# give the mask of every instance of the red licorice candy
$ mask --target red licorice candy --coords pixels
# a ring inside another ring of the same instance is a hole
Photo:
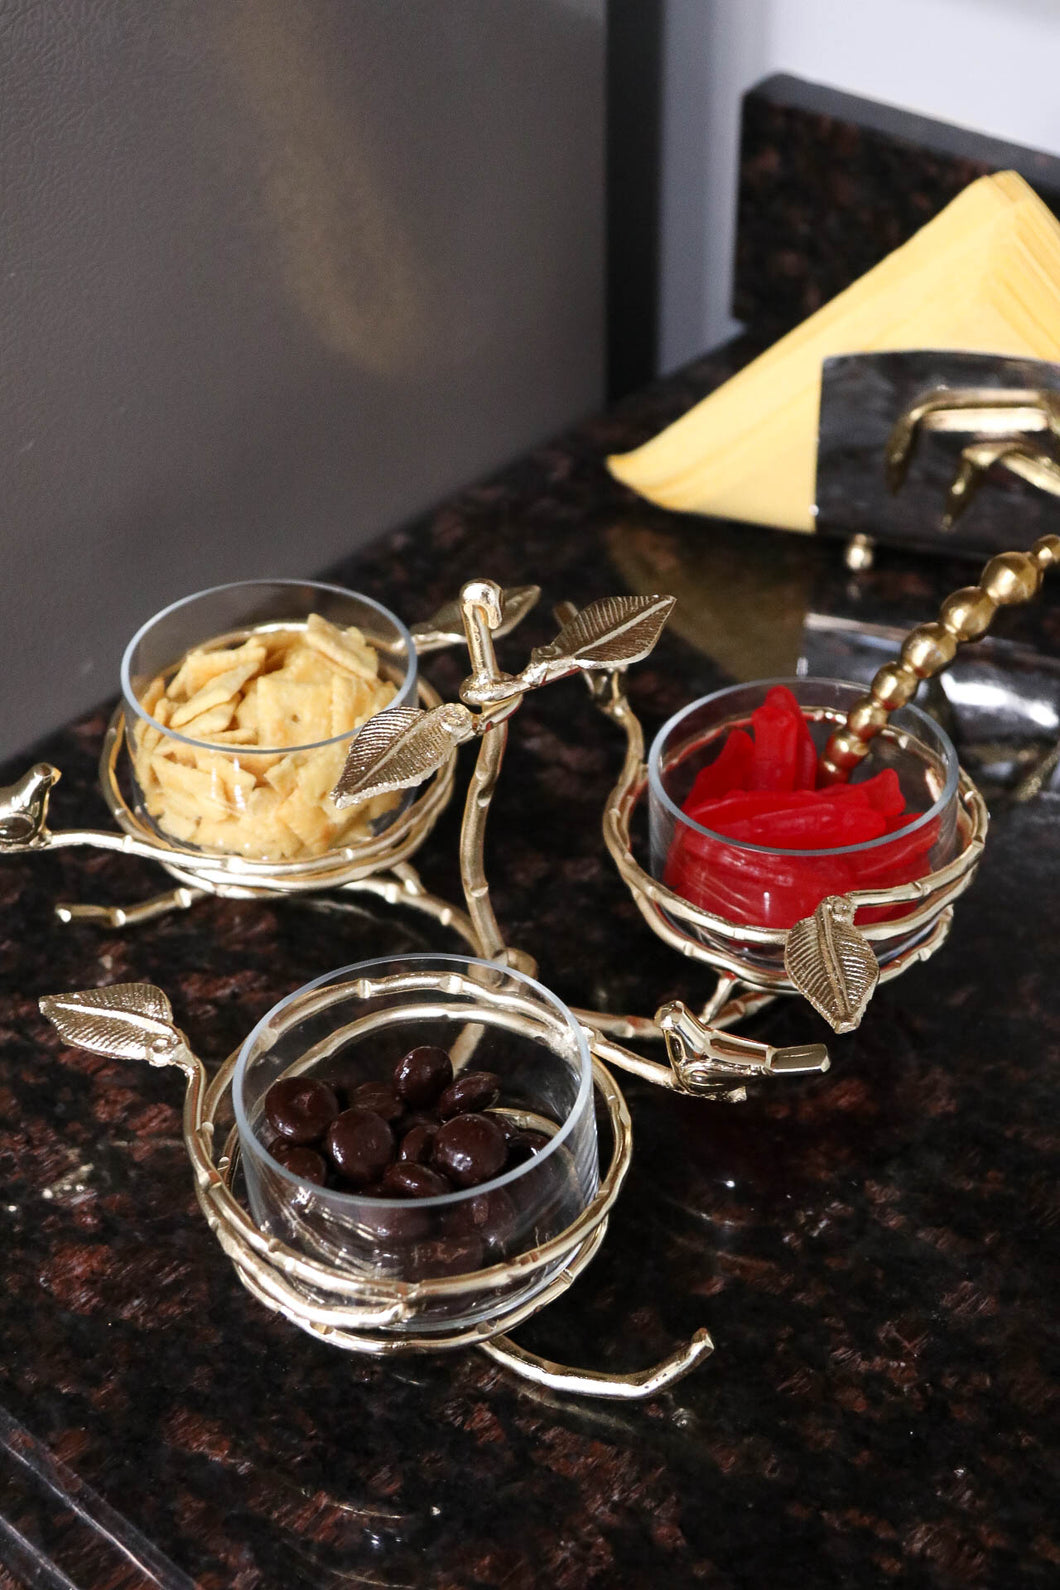
[[[679,826],[668,857],[664,880],[679,895],[723,917],[785,928],[812,913],[822,898],[856,888],[887,887],[921,877],[930,867],[929,855],[938,835],[939,822],[928,823],[909,835],[861,854],[783,856],[768,851],[828,852],[877,840],[909,827],[918,814],[907,811],[896,771],[888,769],[862,781],[816,789],[817,753],[807,724],[790,689],[776,685],[751,716],[751,730],[732,729],[714,763],[699,772],[682,810],[719,839]],[[880,907],[859,914],[865,922],[901,913],[903,908]],[[758,852],[726,844],[725,839],[763,848]]]

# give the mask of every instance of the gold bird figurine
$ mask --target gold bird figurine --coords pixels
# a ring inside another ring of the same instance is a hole
[[[0,788],[0,849],[20,849],[32,845],[40,839],[45,824],[50,790],[60,777],[60,770],[51,764],[38,763],[12,785]]]

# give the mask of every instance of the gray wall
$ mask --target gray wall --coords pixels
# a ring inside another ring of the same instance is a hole
[[[5,454],[0,604],[1,755],[115,691],[121,647],[138,623],[169,600],[222,579],[310,572],[598,405],[602,386],[603,0],[4,0],[0,0],[0,176],[3,196],[0,313],[0,444]]]

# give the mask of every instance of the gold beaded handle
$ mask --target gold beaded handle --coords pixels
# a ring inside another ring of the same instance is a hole
[[[1038,592],[1045,572],[1060,560],[1060,534],[1041,537],[1028,552],[1010,551],[992,557],[986,565],[977,585],[962,588],[945,598],[936,621],[917,626],[904,640],[899,659],[878,669],[869,690],[850,709],[845,724],[831,735],[819,763],[819,784],[844,783],[870,750],[870,742],[886,726],[891,712],[913,699],[921,681],[941,673],[953,660],[958,645],[985,635],[999,606],[1015,605],[1031,600]]]

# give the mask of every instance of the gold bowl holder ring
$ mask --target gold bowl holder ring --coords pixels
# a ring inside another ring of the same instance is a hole
[[[301,861],[269,862],[191,849],[162,836],[135,811],[122,792],[118,768],[125,736],[125,712],[119,705],[108,724],[99,764],[99,785],[119,832],[84,829],[53,831],[46,826],[50,792],[62,774],[50,763],[37,764],[14,784],[0,791],[0,856],[69,848],[94,848],[159,862],[178,886],[132,906],[57,903],[56,914],[63,923],[86,921],[117,929],[136,926],[175,910],[187,909],[210,894],[231,898],[261,898],[328,890],[372,895],[390,905],[400,904],[427,915],[457,933],[473,950],[478,944],[466,913],[426,890],[408,859],[422,847],[452,795],[456,765],[455,746],[427,788],[375,838]],[[418,656],[465,642],[456,603],[449,603],[430,620],[413,627],[412,634]],[[503,591],[501,634],[514,628],[538,600],[539,588],[530,586]],[[422,676],[418,682],[418,699],[427,710],[440,705],[438,693]]]
[[[456,756],[405,811],[374,839],[303,862],[281,863],[252,862],[238,856],[206,855],[162,839],[131,807],[119,787],[117,763],[125,731],[124,712],[119,706],[108,724],[99,769],[100,787],[120,830],[50,830],[47,825],[49,790],[60,780],[60,770],[49,764],[38,764],[0,798],[0,855],[77,848],[98,849],[157,862],[176,880],[177,887],[135,904],[120,906],[58,902],[54,909],[60,923],[91,922],[114,930],[138,926],[176,910],[185,910],[212,894],[226,898],[265,898],[327,890],[371,895],[390,905],[399,904],[426,915],[454,931],[474,949],[475,938],[467,914],[427,890],[408,859],[423,845],[452,795]],[[27,793],[32,799],[32,828],[22,826]],[[432,689],[421,682],[420,700],[438,700]],[[2,837],[6,822],[10,838]]]
[[[247,1290],[262,1304],[321,1341],[346,1350],[380,1356],[478,1347],[495,1361],[536,1386],[562,1392],[625,1400],[648,1398],[678,1380],[714,1351],[705,1328],[649,1369],[623,1374],[569,1368],[535,1354],[511,1340],[508,1332],[563,1294],[592,1259],[606,1234],[609,1215],[629,1168],[632,1151],[631,1121],[623,1096],[600,1059],[593,1057],[593,1085],[608,1114],[612,1137],[611,1161],[592,1200],[563,1232],[510,1259],[468,1274],[412,1282],[357,1275],[305,1255],[257,1225],[233,1190],[240,1155],[236,1128],[230,1130],[219,1155],[214,1142],[218,1112],[230,1092],[238,1054],[231,1054],[211,1080],[174,1021],[165,994],[151,985],[128,984],[41,999],[41,1009],[66,1041],[102,1053],[181,1069],[187,1081],[182,1125],[200,1210]],[[498,1017],[504,1026],[539,1039],[543,1013],[519,995],[488,989],[465,975],[412,972],[328,987],[312,994],[314,1012],[351,993],[366,999],[385,994],[433,995],[432,1010],[447,1009],[439,996],[459,994],[471,999],[459,1007],[459,1018]],[[546,1270],[548,1278],[529,1295],[523,1286],[486,1319],[442,1333],[414,1334],[408,1325],[425,1306],[463,1301],[501,1286],[532,1281]],[[405,1014],[394,1009],[375,1012],[350,1025],[341,1036],[361,1035]],[[306,1013],[289,1009],[283,1020],[289,1024]]]
[[[747,1075],[777,1075],[826,1067],[810,1063],[810,1050],[773,1050],[765,1063],[754,1061],[745,1048],[749,1041],[716,1032],[771,1002],[777,995],[807,992],[793,977],[786,953],[794,931],[729,921],[685,900],[642,869],[633,853],[630,828],[637,804],[644,796],[648,778],[641,725],[617,676],[608,690],[597,692],[598,705],[626,734],[626,752],[622,771],[604,809],[604,840],[615,864],[651,931],[682,954],[714,968],[719,974],[715,991],[696,1019],[682,1006],[663,1006],[653,1020],[581,1011],[581,1017],[605,1036],[666,1040],[672,1068],[654,1066],[639,1073],[678,1090],[687,1090],[698,1061],[691,1040],[705,1032],[717,1063],[744,1058]],[[923,934],[873,974],[868,992],[934,954],[947,939],[955,902],[974,880],[989,824],[985,803],[969,776],[961,769],[958,787],[958,822],[962,838],[960,851],[947,865],[913,883],[856,892],[822,901],[814,918],[828,910],[850,924],[859,908],[909,904],[913,908],[897,922],[887,921],[857,928],[857,936],[868,945],[902,934]],[[817,1006],[837,1032],[856,1027],[867,998],[856,1012],[845,1014]],[[774,951],[785,963],[773,967],[748,959],[746,946]],[[729,945],[729,950],[702,941],[690,928]],[[745,1096],[739,1088],[723,1094],[735,1103]],[[611,1045],[600,1052],[615,1060]]]

